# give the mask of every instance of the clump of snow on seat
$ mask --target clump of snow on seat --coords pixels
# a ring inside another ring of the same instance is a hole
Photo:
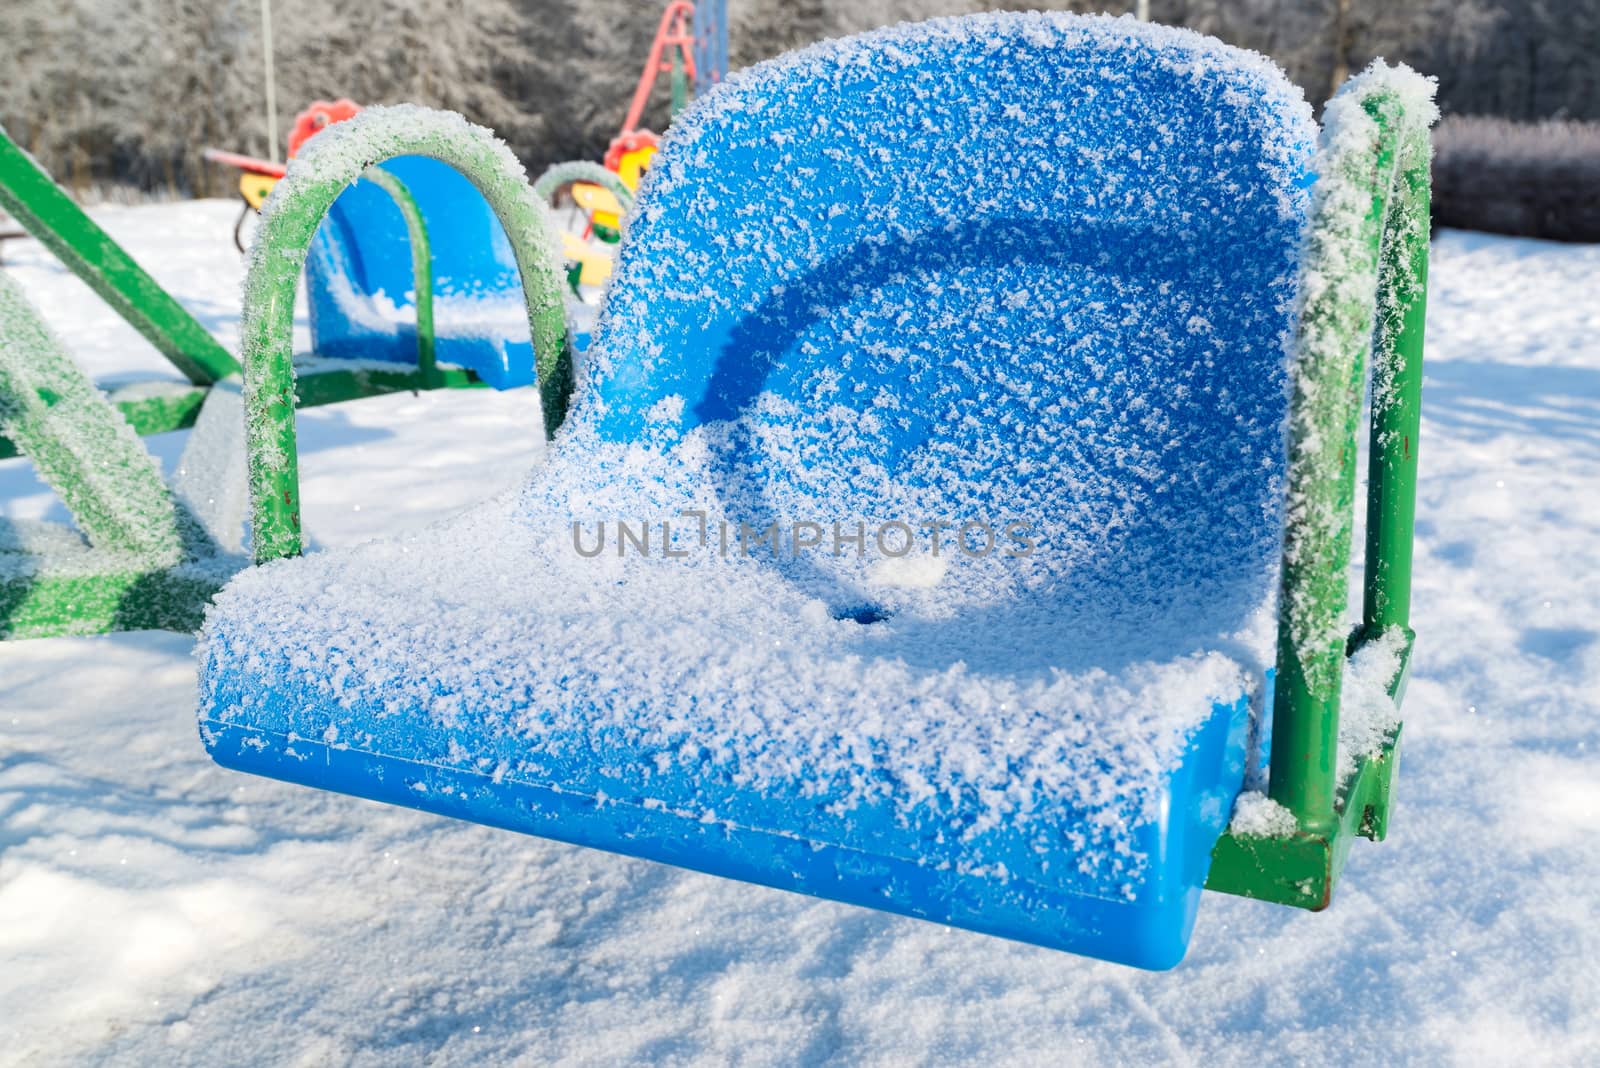
[[[1336,778],[1341,793],[1348,788],[1362,760],[1377,758],[1401,722],[1400,710],[1391,693],[1409,641],[1403,629],[1392,626],[1376,639],[1364,642],[1345,663],[1341,691]],[[1235,836],[1281,836],[1293,833],[1297,826],[1293,813],[1258,790],[1247,790],[1237,797],[1229,830]]]
[[[931,588],[937,586],[945,576],[949,567],[948,560],[925,553],[900,557],[888,557],[874,564],[867,575],[871,582],[882,586],[912,588]]]
[[[1282,837],[1294,833],[1297,828],[1297,822],[1292,812],[1260,791],[1251,790],[1241,793],[1235,801],[1232,818],[1229,827],[1229,833],[1237,837]]]
[[[1378,638],[1364,643],[1348,661],[1343,678],[1339,715],[1337,782],[1346,783],[1355,772],[1361,760],[1378,756],[1400,721],[1400,713],[1390,691],[1401,666],[1407,643],[1405,632],[1400,627],[1391,627]]]

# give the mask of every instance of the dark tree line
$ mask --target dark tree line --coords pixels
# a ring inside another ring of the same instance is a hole
[[[599,156],[623,116],[662,4],[652,0],[273,0],[281,138],[294,111],[313,98],[346,95],[368,103],[412,101],[458,110],[500,132],[533,170],[555,160]],[[228,178],[199,161],[200,148],[212,144],[265,155],[258,0],[3,0],[0,4],[0,121],[56,174],[81,189],[93,183],[122,182],[179,192],[224,194]],[[1448,113],[1525,120],[1546,117],[1600,119],[1600,0],[1151,0],[1154,20],[1192,27],[1274,56],[1315,102],[1376,54],[1399,59],[1440,77],[1442,103]],[[732,63],[741,66],[809,41],[903,20],[994,7],[1131,11],[1127,0],[730,0]],[[658,129],[666,123],[664,85],[649,119]]]

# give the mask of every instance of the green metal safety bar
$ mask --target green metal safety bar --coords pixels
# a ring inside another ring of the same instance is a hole
[[[585,160],[556,163],[543,172],[533,187],[535,195],[542,201],[547,202],[561,187],[578,182],[583,182],[600,186],[611,192],[625,211],[632,205],[634,195],[618,174],[597,163]]]
[[[372,108],[319,134],[269,199],[252,252],[246,280],[242,330],[253,549],[257,563],[293,555],[301,551],[297,449],[294,418],[296,383],[292,352],[293,303],[297,281],[315,230],[340,193],[368,169],[397,156],[424,156],[448,164],[468,178],[485,198],[507,234],[520,273],[532,337],[546,432],[552,436],[564,418],[573,383],[560,282],[544,210],[514,157],[484,129],[468,125],[454,115],[415,108]]]
[[[417,374],[431,388],[437,388],[440,383],[436,361],[433,310],[433,285],[431,249],[424,217],[409,190],[400,179],[381,167],[375,166],[367,169],[361,176],[386,192],[400,211],[406,225],[412,258],[417,340]]]
[[[1397,707],[1403,696],[1413,640],[1409,612],[1428,255],[1429,149],[1426,122],[1405,113],[1398,95],[1380,90],[1359,102],[1372,124],[1372,144],[1331,158],[1333,189],[1318,188],[1303,271],[1307,280],[1297,328],[1299,362],[1290,420],[1289,482],[1268,794],[1295,816],[1297,831],[1284,837],[1224,835],[1215,849],[1207,888],[1313,909],[1326,908],[1354,837],[1381,840],[1387,832],[1389,798],[1398,757],[1398,727],[1376,756],[1363,759],[1349,782],[1338,782],[1338,737],[1342,677],[1346,658],[1393,627],[1405,634],[1401,666],[1389,689]],[[1363,622],[1351,635],[1344,626],[1356,486],[1357,440],[1369,349],[1372,354],[1372,395]]]
[[[551,204],[556,193],[563,187],[580,182],[597,185],[612,193],[625,215],[633,203],[634,193],[622,180],[619,174],[591,161],[579,160],[556,163],[549,167],[534,184],[535,195],[543,202]],[[616,244],[621,238],[620,231],[590,221],[595,236],[608,243]],[[570,290],[575,294],[579,292],[582,264],[574,263],[568,268],[567,281]]]
[[[0,128],[0,206],[88,285],[195,385],[207,385],[240,371],[231,354],[112,239]]]

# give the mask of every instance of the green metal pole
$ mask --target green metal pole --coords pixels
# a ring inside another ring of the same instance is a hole
[[[675,47],[672,53],[672,62],[669,81],[671,94],[671,114],[674,118],[688,104],[688,87],[687,74],[680,54],[681,50]]]
[[[159,467],[118,413],[74,362],[8,274],[0,270],[0,428],[31,458],[38,476],[57,493],[80,531],[95,548],[146,557],[163,565],[177,562],[183,548],[174,504]]]
[[[416,318],[418,371],[426,388],[437,388],[439,380],[436,363],[436,352],[433,313],[433,286],[431,266],[431,248],[424,218],[408,188],[395,176],[381,167],[367,168],[362,177],[383,189],[399,208],[406,224],[413,262]]]
[[[1428,128],[1437,115],[1417,78],[1408,97],[1389,85],[1343,91],[1327,108],[1309,236],[1302,261],[1279,638],[1269,789],[1273,798],[1293,811],[1298,829],[1286,834],[1226,833],[1218,840],[1206,887],[1315,910],[1327,906],[1354,837],[1384,838],[1397,759],[1398,731],[1390,735],[1380,751],[1359,758],[1349,779],[1336,780],[1342,667],[1353,646],[1407,620],[1428,243]],[[1361,368],[1370,349],[1374,398],[1368,515],[1366,605],[1355,643],[1349,641],[1346,616],[1357,422],[1362,398]],[[1404,690],[1412,635],[1407,627],[1400,668],[1387,690],[1398,707]]]
[[[399,156],[425,156],[453,166],[476,186],[503,225],[519,268],[530,326],[547,435],[552,436],[563,420],[573,385],[571,353],[567,343],[562,285],[546,214],[515,157],[486,130],[467,124],[457,116],[415,108],[375,108],[324,130],[307,147],[268,200],[249,260],[242,325],[247,435],[250,464],[252,547],[257,563],[297,554],[301,549],[292,339],[295,289],[315,229],[338,196],[370,167]]]
[[[0,127],[0,206],[43,244],[196,385],[209,385],[241,370],[232,355],[51,180],[47,174]]]
[[[1428,263],[1429,219],[1429,157],[1427,140],[1415,137],[1402,147],[1402,168],[1386,229],[1391,237],[1385,248],[1376,342],[1369,463],[1363,618],[1363,636],[1374,638],[1393,626],[1409,629],[1409,623]]]
[[[1346,648],[1345,617],[1356,477],[1357,440],[1367,356],[1373,335],[1382,234],[1395,167],[1397,118],[1380,102],[1365,103],[1377,126],[1375,147],[1328,161],[1338,172],[1319,182],[1302,273],[1308,278],[1297,323],[1298,362],[1291,405],[1288,486],[1269,784],[1270,797],[1293,813],[1302,832],[1326,836],[1334,833],[1340,695]]]
[[[600,186],[611,192],[625,211],[631,206],[634,195],[617,173],[591,161],[569,161],[555,164],[547,169],[534,184],[535,195],[542,201],[548,203],[550,199],[561,187],[578,182],[583,182]]]

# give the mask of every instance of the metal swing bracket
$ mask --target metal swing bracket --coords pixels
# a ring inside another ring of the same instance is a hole
[[[1409,622],[1429,235],[1429,145],[1426,119],[1406,113],[1399,95],[1381,87],[1359,102],[1373,126],[1370,143],[1328,158],[1316,192],[1304,271],[1321,279],[1306,289],[1297,326],[1298,367],[1290,417],[1289,503],[1286,521],[1268,795],[1294,815],[1298,829],[1284,837],[1224,834],[1214,850],[1207,888],[1314,910],[1327,907],[1354,838],[1385,838],[1402,731],[1396,728],[1377,753],[1364,756],[1344,782],[1337,775],[1341,687],[1345,662],[1365,644],[1398,627],[1405,637],[1400,667],[1388,690],[1398,710],[1403,697],[1415,637]],[[1343,633],[1356,489],[1357,439],[1370,355],[1372,389],[1362,621],[1349,638]]]

